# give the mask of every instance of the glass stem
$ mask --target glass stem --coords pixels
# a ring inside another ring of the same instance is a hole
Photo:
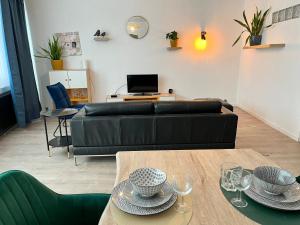
[[[239,201],[243,200],[241,198],[241,191],[239,189],[238,193],[239,191],[238,196],[238,201]]]

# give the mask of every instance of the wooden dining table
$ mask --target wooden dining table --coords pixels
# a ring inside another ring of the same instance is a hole
[[[277,165],[260,154],[250,149],[231,149],[229,150],[199,150],[153,151],[127,152],[120,152],[116,155],[117,163],[117,173],[115,185],[124,180],[128,179],[129,174],[138,168],[147,167],[158,168],[166,172],[169,178],[173,174],[187,174],[191,176],[193,180],[193,190],[190,199],[192,199],[192,209],[193,213],[188,225],[240,225],[257,224],[242,214],[237,210],[227,201],[222,192],[220,186],[220,171],[221,165],[225,162],[230,162],[238,164],[243,167],[249,169],[253,169],[258,166],[265,165],[270,165],[275,166]],[[99,225],[123,225],[116,222],[112,212],[112,201],[110,200],[100,220]],[[148,217],[138,217],[142,221],[146,221]],[[159,214],[155,217],[159,221]]]

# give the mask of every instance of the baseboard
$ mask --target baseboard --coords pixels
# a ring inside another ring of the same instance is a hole
[[[298,136],[294,134],[293,134],[285,129],[270,121],[266,119],[262,116],[252,110],[251,110],[247,107],[240,104],[237,104],[237,108],[238,107],[245,111],[254,117],[260,120],[268,125],[274,129],[280,132],[294,140],[298,142],[300,142],[300,140]]]

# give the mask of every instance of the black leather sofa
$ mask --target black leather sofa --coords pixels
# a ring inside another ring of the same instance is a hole
[[[211,149],[234,148],[235,144],[238,116],[226,108],[218,101],[178,101],[174,102],[133,102],[109,103],[87,104],[71,121],[71,128],[74,152],[74,156],[86,156],[109,155],[115,154],[119,151],[154,150],[197,149]]]

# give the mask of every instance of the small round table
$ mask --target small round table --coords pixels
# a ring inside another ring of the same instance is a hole
[[[68,158],[70,158],[70,151],[69,146],[72,145],[72,137],[68,134],[67,125],[67,119],[69,119],[73,117],[78,111],[77,109],[69,108],[64,108],[66,109],[61,109],[53,111],[42,111],[40,114],[43,118],[45,130],[47,146],[48,154],[49,152],[49,157],[51,157],[50,145],[52,148],[63,147],[67,147],[68,153]],[[54,138],[50,140],[49,141],[47,122],[47,118],[57,118],[58,120],[58,125],[53,134]],[[62,134],[62,124],[64,125],[65,129],[65,135]],[[57,137],[56,133],[58,129],[59,130],[59,134]]]

